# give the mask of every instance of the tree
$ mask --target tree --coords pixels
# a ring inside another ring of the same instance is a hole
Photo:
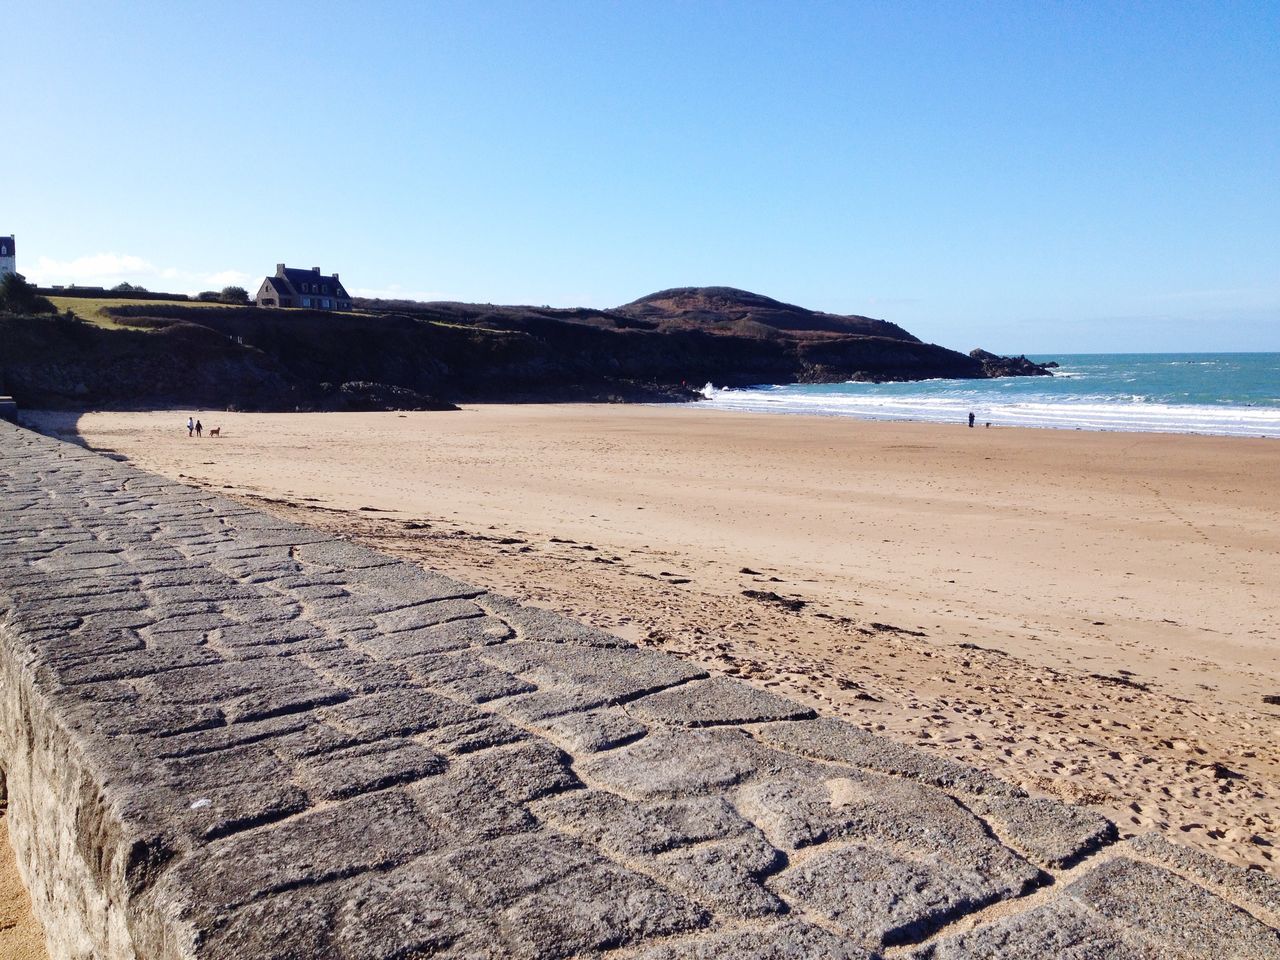
[[[222,289],[219,295],[219,299],[225,303],[245,305],[249,304],[249,297],[245,288],[238,286],[227,286]]]
[[[203,291],[197,294],[196,299],[202,302],[218,302],[221,298],[221,294],[217,291],[213,291]]]
[[[144,293],[148,292],[146,288],[140,285],[136,285],[126,282],[122,282],[111,288],[111,292],[120,293]]]
[[[42,313],[56,313],[57,309],[48,299],[38,294],[36,286],[26,281],[23,275],[16,273],[9,273],[4,275],[0,285],[0,308],[13,313],[37,314]]]

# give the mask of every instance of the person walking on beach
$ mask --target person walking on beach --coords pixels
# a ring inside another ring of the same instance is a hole
[[[193,434],[195,425],[193,418],[189,416],[186,424],[188,431],[188,435],[190,438]]]
[[[975,414],[971,410],[968,414],[968,424],[969,428],[973,428],[975,424]]]
[[[196,419],[195,426],[195,434],[197,438],[201,437],[202,433],[202,425],[200,421]],[[970,425],[972,426],[972,422]]]

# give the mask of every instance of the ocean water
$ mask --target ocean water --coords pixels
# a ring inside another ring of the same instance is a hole
[[[1280,438],[1280,353],[1234,353],[1230,354],[1100,354],[1033,357],[1040,362],[1055,360],[1061,365],[1054,377],[1010,378],[991,380],[942,380],[880,384],[858,383],[766,385],[739,389],[722,389],[709,384],[703,389],[709,406],[731,410],[961,423],[972,410],[979,424],[1091,430],[1185,433]]]

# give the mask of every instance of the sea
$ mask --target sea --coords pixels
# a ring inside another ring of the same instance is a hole
[[[1176,354],[1087,354],[1032,357],[1039,362],[1056,361],[1060,366],[1051,377],[1023,377],[988,380],[932,380],[902,383],[784,384],[728,389],[709,384],[702,390],[710,407],[731,410],[850,417],[866,419],[963,423],[973,411],[978,425],[1011,426],[1108,431],[1130,431],[1280,438],[1280,353],[1180,353]]]

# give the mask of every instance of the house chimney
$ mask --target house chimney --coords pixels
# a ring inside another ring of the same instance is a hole
[[[339,279],[339,275],[336,271],[332,276],[332,277],[335,281]]]
[[[283,276],[286,266],[284,263],[277,263],[276,268],[276,276]]]
[[[320,267],[317,266],[312,268],[312,272],[316,274],[320,274]]]

